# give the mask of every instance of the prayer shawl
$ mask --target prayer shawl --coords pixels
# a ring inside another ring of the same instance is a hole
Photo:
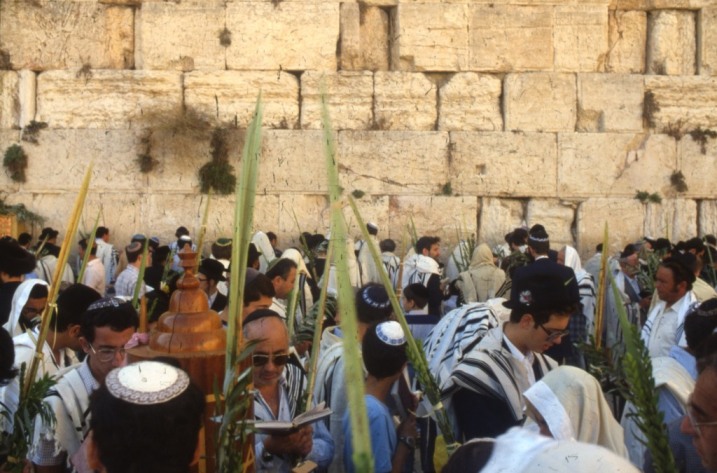
[[[454,249],[446,263],[445,273],[446,277],[451,281],[455,280],[459,275],[462,272],[466,271],[469,267],[470,261],[469,262],[470,254],[470,247],[467,241],[461,240],[457,246]]]
[[[713,298],[717,298],[717,291],[712,287],[704,280],[698,276],[693,284],[692,291],[697,301],[703,302],[704,301]]]
[[[49,284],[53,282],[53,277],[57,268],[58,260],[54,255],[48,254],[37,261],[36,267],[35,271],[39,278],[45,281]],[[66,262],[63,274],[59,283],[73,284],[75,282],[74,275],[70,266]]]
[[[582,312],[586,320],[586,328],[587,334],[592,334],[594,331],[595,311],[596,305],[596,293],[594,281],[590,273],[583,269],[577,252],[572,246],[565,246],[565,258],[564,265],[573,269],[576,276],[582,308]]]
[[[681,405],[686,413],[688,397],[694,389],[695,380],[690,374],[676,359],[668,356],[652,358],[652,372],[656,389],[664,388],[668,390]],[[628,402],[625,407],[621,421],[622,426],[625,432],[625,440],[629,454],[630,461],[641,469],[644,464],[646,449],[644,443],[646,438],[635,422],[634,416],[636,412],[633,404]]]
[[[10,316],[7,322],[3,327],[10,335],[12,338],[23,333],[20,323],[20,317],[23,309],[29,298],[30,293],[35,285],[41,285],[48,286],[48,283],[40,279],[29,279],[21,283],[15,291],[12,299]]]
[[[422,255],[415,254],[408,258],[407,258],[404,264],[403,283],[404,289],[408,284],[420,283],[427,287],[428,287],[428,281],[433,274],[440,276],[441,272],[440,271],[439,265],[433,258]]]
[[[106,286],[108,286],[114,282],[114,278],[116,271],[118,256],[117,250],[110,244],[106,242],[101,238],[96,238],[97,250],[96,255],[99,260],[101,260],[105,270],[105,278]]]
[[[639,473],[639,471],[626,460],[599,446],[576,441],[560,441],[541,436],[528,430],[515,427],[496,439],[490,459],[480,473],[617,473]]]
[[[382,258],[383,265],[388,275],[394,289],[398,289],[398,279],[400,271],[400,260],[394,253],[390,252],[383,252],[381,256]]]
[[[689,290],[683,297],[667,308],[665,301],[660,301],[656,305],[650,312],[641,333],[641,337],[648,349],[651,357],[665,356],[669,355],[669,351],[672,346],[676,345],[685,347],[687,344],[684,332],[684,321],[690,307],[695,301],[694,294]]]
[[[369,246],[369,242],[363,240],[359,240],[358,244],[357,263],[359,268],[360,280],[360,286],[370,283],[381,283],[381,275],[378,268],[374,262]],[[376,236],[370,235],[372,241],[371,243],[378,249],[378,244]]]
[[[640,311],[638,302],[634,302],[628,294],[628,290],[632,291],[624,273],[620,270],[615,276],[615,280],[619,295],[619,299],[615,301],[614,292],[612,289],[612,285],[608,285],[605,292],[606,296],[606,308],[604,325],[606,346],[611,348],[613,360],[619,361],[624,353],[625,349],[623,334],[618,317],[617,308],[617,304],[622,304],[626,311],[629,323],[639,328],[640,315]]]
[[[459,290],[461,294],[461,298],[464,303],[482,302],[495,297],[497,292],[505,281],[505,272],[494,265],[492,250],[484,243],[477,247],[472,256],[470,269],[459,274],[456,286]]]
[[[525,366],[512,355],[510,350],[504,339],[503,325],[490,330],[475,348],[465,355],[461,361],[457,363],[450,376],[441,387],[443,401],[447,408],[452,411],[450,403],[452,394],[462,388],[503,401],[507,404],[516,423],[521,421],[524,417],[525,404],[523,394],[529,387],[529,375]],[[557,367],[557,363],[547,356],[534,352],[535,359],[533,366],[536,380],[540,379],[549,371]]]
[[[78,451],[89,429],[88,415],[89,411],[89,394],[78,370],[81,365],[76,365],[58,373],[58,382],[45,399],[54,413],[56,418],[55,425],[47,425],[38,417],[36,422],[33,442],[33,446],[37,446],[42,435],[46,440],[55,442],[55,456],[64,451],[68,453],[68,459]]]
[[[623,429],[615,419],[604,396],[599,382],[592,376],[583,370],[571,366],[563,365],[549,372],[542,379],[525,391],[524,396],[545,420],[555,440],[575,440],[601,446],[622,457],[627,457]]]
[[[289,258],[297,264],[297,278],[299,279],[297,286],[300,292],[298,297],[297,304],[298,309],[295,320],[295,330],[299,327],[307,311],[314,303],[310,285],[307,280],[312,277],[300,252],[293,248],[285,250],[282,254],[280,258]]]
[[[351,238],[347,238],[346,242],[347,248],[347,260],[350,282],[351,286],[355,289],[360,287],[359,282],[360,278],[358,265],[355,254],[353,241]],[[329,280],[328,285],[328,293],[334,295],[334,296],[338,294],[338,283],[336,277],[336,268],[335,264],[331,264],[328,273]],[[327,277],[327,272],[325,271],[322,277]],[[320,281],[318,286],[322,286],[322,281]]]
[[[263,232],[259,231],[254,234],[251,241],[255,246],[257,250],[261,253],[259,257],[260,265],[259,271],[265,274],[271,262],[276,258],[274,250],[267,235]]]

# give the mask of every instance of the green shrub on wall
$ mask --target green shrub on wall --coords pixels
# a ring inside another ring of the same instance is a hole
[[[26,178],[25,171],[27,167],[28,159],[24,149],[19,145],[16,144],[12,145],[6,150],[3,161],[3,165],[6,169],[11,179],[16,182],[26,182]]]

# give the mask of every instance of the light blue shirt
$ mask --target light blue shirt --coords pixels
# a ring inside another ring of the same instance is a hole
[[[365,399],[370,432],[371,447],[374,460],[374,473],[385,473],[392,471],[392,460],[397,447],[397,436],[391,415],[387,406],[373,396],[366,394]],[[347,411],[343,419],[344,435],[344,456],[345,470],[350,473],[355,472],[352,460],[352,439],[349,412]]]

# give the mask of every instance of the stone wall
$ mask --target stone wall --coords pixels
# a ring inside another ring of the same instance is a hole
[[[206,196],[200,195],[197,170],[210,159],[210,125],[227,127],[230,159],[239,172],[244,132],[260,89],[265,104],[263,146],[255,227],[277,232],[286,246],[301,230],[326,232],[329,219],[320,129],[320,94],[328,91],[344,189],[357,192],[364,218],[378,222],[382,233],[405,245],[411,218],[421,234],[441,234],[448,248],[461,234],[472,233],[494,245],[515,225],[544,222],[555,244],[572,243],[586,256],[600,239],[607,220],[616,247],[646,234],[676,239],[717,231],[717,139],[711,137],[717,125],[717,0],[369,0],[355,3],[330,0],[71,0],[1,0],[0,5],[0,150],[19,143],[30,157],[26,183],[17,184],[0,172],[0,184],[10,203],[22,203],[47,217],[48,225],[63,228],[87,163],[94,160],[95,170],[83,224],[88,230],[98,213],[120,243],[136,232],[149,232],[168,240],[180,223],[197,230]],[[232,196],[212,198],[208,239],[230,234],[234,201]],[[135,158],[148,153],[159,163],[150,173],[141,173]],[[662,195],[662,204],[642,203],[633,198],[638,190]],[[670,176],[680,171],[688,188],[679,192]],[[32,121],[46,123],[46,128],[33,132]]]

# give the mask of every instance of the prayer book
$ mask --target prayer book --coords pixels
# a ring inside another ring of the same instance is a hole
[[[272,435],[279,434],[277,435],[289,434],[309,424],[325,418],[331,414],[332,410],[326,407],[324,401],[304,413],[297,416],[291,421],[280,421],[276,420],[268,421],[257,421],[253,423],[255,432]]]

